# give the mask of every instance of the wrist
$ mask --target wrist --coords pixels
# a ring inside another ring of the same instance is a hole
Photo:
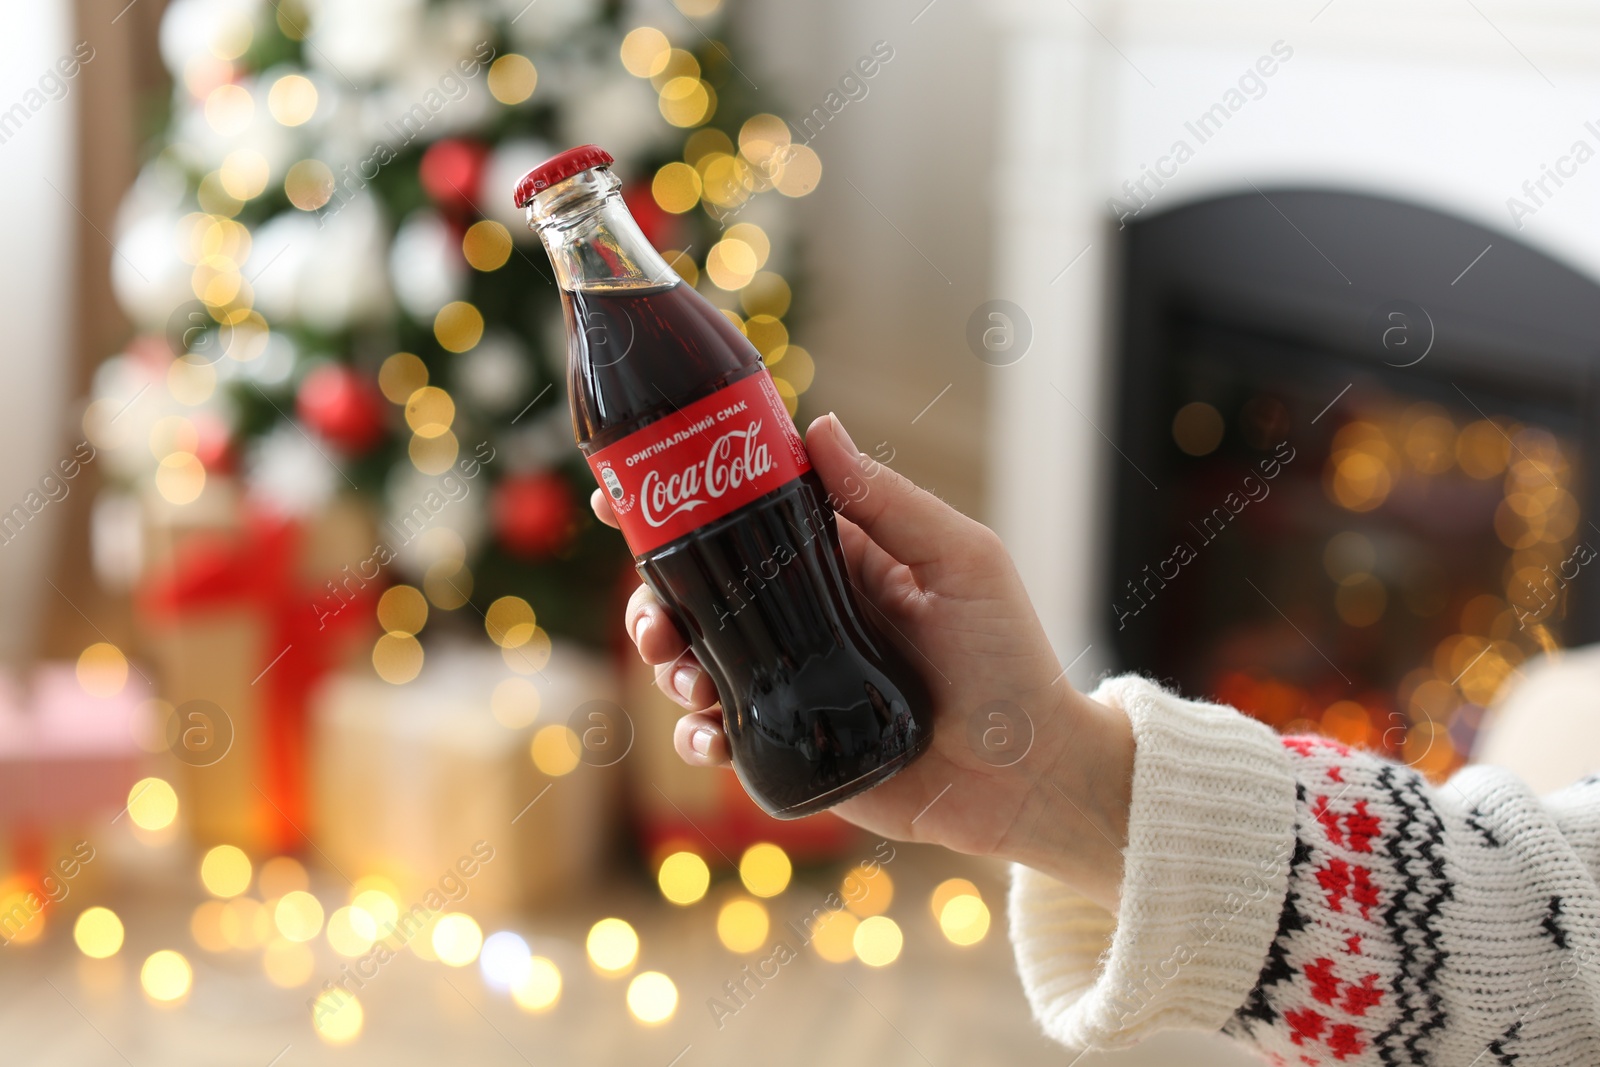
[[[1123,874],[1123,851],[1126,847],[1135,747],[1131,725],[1125,712],[1090,699],[1070,688],[1063,680],[1051,711],[1037,726],[1034,752],[1017,769],[1027,769],[1017,818],[996,851],[997,858],[1023,864],[1060,881],[1114,913]]]

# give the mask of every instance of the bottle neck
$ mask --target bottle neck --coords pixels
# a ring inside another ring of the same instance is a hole
[[[540,192],[526,207],[528,222],[541,239],[557,272],[558,285],[567,290],[660,288],[678,282],[678,276],[645,237],[620,196],[621,182],[605,167],[594,167]]]

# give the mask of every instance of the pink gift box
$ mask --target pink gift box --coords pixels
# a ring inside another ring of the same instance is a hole
[[[44,664],[34,672],[32,692],[25,695],[11,677],[0,677],[0,820],[49,825],[97,811],[115,812],[126,804],[130,789],[138,777],[142,753],[135,739],[139,700],[131,684],[115,697],[103,698],[87,694],[78,683],[72,664]]]

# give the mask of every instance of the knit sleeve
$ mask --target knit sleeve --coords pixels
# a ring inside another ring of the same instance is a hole
[[[1281,738],[1230,709],[1181,699],[1142,679],[1125,677],[1103,685],[1094,697],[1128,713],[1137,745],[1121,901],[1116,918],[1036,871],[1014,869],[1010,926],[1025,991],[1046,1032],[1073,1048],[1124,1047],[1161,1028],[1219,1029],[1251,1046],[1272,1065],[1514,1064],[1523,1067],[1600,1063],[1600,775],[1541,802],[1507,771],[1470,767],[1439,788],[1406,768],[1319,738]]]

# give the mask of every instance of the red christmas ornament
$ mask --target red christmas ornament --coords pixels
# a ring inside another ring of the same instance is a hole
[[[438,141],[425,150],[420,163],[419,178],[426,193],[440,208],[448,212],[463,213],[476,210],[475,200],[489,150],[487,146],[479,142],[451,138]]]
[[[576,529],[577,511],[571,491],[563,478],[553,472],[509,477],[496,487],[491,504],[492,519],[498,541],[509,554],[530,559],[547,557],[558,552],[569,543]]]
[[[655,200],[649,182],[637,182],[622,188],[622,198],[647,240],[658,249],[678,246],[676,239],[680,231],[678,218],[662,209]]]
[[[295,401],[301,420],[348,453],[359,455],[367,451],[384,437],[384,399],[374,383],[347,367],[335,364],[322,366],[311,372],[301,384]]]
[[[197,441],[194,453],[206,470],[216,474],[228,474],[234,472],[235,460],[229,429],[223,420],[213,415],[202,414],[194,417],[193,421],[196,431]]]

